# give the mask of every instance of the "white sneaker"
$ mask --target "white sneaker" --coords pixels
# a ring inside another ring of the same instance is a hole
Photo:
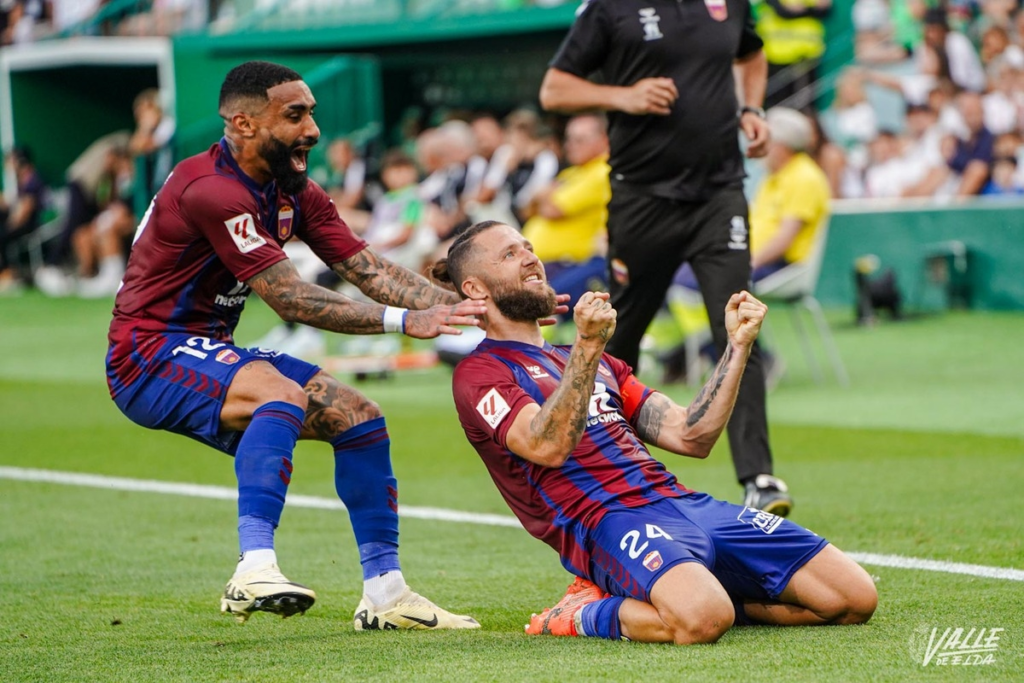
[[[282,345],[290,338],[293,333],[293,329],[284,324],[281,324],[274,327],[262,337],[247,345],[250,347],[273,350],[279,350]]]
[[[316,597],[314,591],[302,585],[289,581],[280,571],[276,563],[268,563],[247,572],[233,576],[227,584],[221,602],[221,612],[236,615],[236,620],[240,623],[246,622],[253,612],[260,611],[268,612],[286,617],[304,613],[314,604]]]
[[[100,274],[95,277],[83,279],[78,282],[77,293],[80,298],[89,299],[96,299],[110,297],[114,296],[117,292],[121,282],[121,276],[115,277],[103,274]]]
[[[42,266],[37,269],[33,275],[33,281],[35,286],[46,295],[52,297],[65,297],[71,295],[73,288],[73,281],[65,275],[61,269],[54,266]]]
[[[325,354],[326,348],[323,334],[320,330],[306,326],[298,326],[286,341],[277,347],[278,352],[306,360],[313,360],[321,358]]]
[[[480,624],[472,617],[453,614],[439,607],[427,599],[408,588],[394,601],[384,606],[374,606],[364,594],[353,617],[355,630],[395,630],[400,629],[417,630],[466,629],[480,629]]]

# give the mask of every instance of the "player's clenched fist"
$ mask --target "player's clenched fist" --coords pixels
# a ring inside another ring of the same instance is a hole
[[[733,295],[727,303],[725,311],[725,324],[730,339],[739,346],[745,348],[751,346],[757,337],[762,323],[767,312],[767,306],[747,291],[742,291]]]
[[[442,334],[460,335],[461,331],[455,326],[479,326],[479,321],[475,316],[483,315],[486,311],[486,305],[481,301],[465,300],[455,305],[441,305],[422,310],[411,310],[406,313],[404,331],[407,336],[422,339],[434,338]]]
[[[580,340],[588,341],[595,340],[603,344],[607,343],[615,329],[616,319],[616,312],[609,302],[609,294],[605,292],[587,292],[580,298],[574,309],[574,319]]]

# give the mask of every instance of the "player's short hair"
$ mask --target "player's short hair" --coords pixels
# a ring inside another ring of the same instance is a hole
[[[466,278],[466,270],[473,254],[472,244],[477,236],[492,227],[506,225],[500,221],[490,220],[484,220],[473,225],[459,235],[449,248],[447,258],[442,258],[435,263],[431,270],[432,277],[439,282],[453,285],[456,292],[465,300],[466,296],[461,287]]]
[[[219,101],[219,109],[223,115],[226,109],[239,99],[255,99],[265,103],[269,102],[268,90],[279,84],[303,80],[299,73],[285,66],[265,61],[249,61],[235,67],[228,72],[221,87]]]

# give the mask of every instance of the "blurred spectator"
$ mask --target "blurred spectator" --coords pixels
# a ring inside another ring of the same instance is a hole
[[[368,209],[365,200],[367,163],[359,154],[350,140],[343,138],[339,138],[329,142],[326,153],[328,169],[326,177],[321,179],[323,186],[340,210],[349,209]]]
[[[427,176],[420,184],[420,197],[427,203],[426,222],[434,227],[439,240],[446,240],[454,237],[471,224],[464,210],[464,197],[467,169],[466,165],[474,154],[476,142],[470,126],[462,121],[449,121],[434,129],[429,129],[421,134],[417,144],[417,159],[422,170]]]
[[[511,192],[507,182],[514,155],[514,148],[505,141],[505,131],[494,116],[485,114],[474,117],[470,124],[477,142],[477,153],[470,162],[466,189],[464,193],[467,198],[466,210],[473,222],[484,220],[498,220],[517,227],[518,222],[511,210]]]
[[[989,181],[994,155],[994,137],[984,124],[984,110],[981,95],[965,90],[957,96],[956,104],[968,133],[965,137],[948,136],[943,143],[945,164],[932,168],[924,179],[908,190],[908,196],[952,196],[963,197],[977,195]]]
[[[832,119],[831,137],[837,144],[848,150],[867,143],[877,135],[877,116],[865,93],[864,82],[867,72],[855,69],[846,69],[836,81],[836,95],[831,110],[824,115]]]
[[[950,30],[945,9],[937,7],[926,10],[924,18],[923,43],[933,50],[948,63],[949,77],[960,88],[981,92],[985,86],[985,75],[978,56],[966,35],[957,31]]]
[[[566,126],[565,144],[566,156],[570,166],[558,174],[555,180],[536,194],[525,212],[532,215],[523,226],[523,234],[532,244],[536,255],[544,264],[549,282],[556,292],[570,294],[570,310],[584,293],[595,288],[606,289],[607,205],[611,197],[608,158],[609,148],[606,119],[603,115],[587,114],[573,117]]]
[[[900,153],[900,140],[894,132],[887,130],[882,130],[869,144],[869,163],[864,173],[865,196],[874,198],[899,197],[904,186],[903,180],[904,163]]]
[[[753,3],[753,10],[756,17],[756,30],[764,42],[763,50],[768,61],[769,77],[764,107],[769,108],[784,102],[789,106],[802,109],[813,105],[813,85],[817,78],[817,67],[825,49],[825,28],[822,20],[830,14],[832,7],[832,0],[761,0]]]
[[[1024,51],[1018,46],[1011,42],[1009,33],[1005,27],[996,25],[990,27],[983,32],[981,38],[980,58],[983,64],[987,68],[1004,59],[1017,66],[1024,64]]]
[[[68,198],[68,207],[60,237],[45,256],[45,265],[34,274],[35,284],[45,293],[51,296],[65,296],[71,293],[74,284],[64,276],[63,267],[71,255],[72,245],[77,244],[81,250],[74,254],[87,260],[77,264],[79,277],[91,277],[94,262],[90,260],[93,250],[83,248],[89,242],[75,235],[81,230],[88,228],[99,213],[117,199],[117,178],[123,175],[126,163],[129,159],[128,146],[131,135],[128,131],[118,131],[106,135],[93,142],[69,167],[66,174]]]
[[[171,143],[176,128],[174,118],[165,112],[161,102],[160,90],[154,88],[150,88],[138,93],[133,104],[133,112],[137,127],[129,140],[128,150],[136,159],[135,179],[137,199],[132,206],[134,213],[140,216],[144,213],[150,201],[169,175],[173,165],[173,151]]]
[[[419,194],[417,185],[418,173],[414,160],[399,149],[394,149],[385,154],[381,162],[381,176],[386,192],[376,203],[368,226],[362,236],[373,249],[387,258],[416,272],[422,272],[425,260],[437,244],[437,235],[424,220],[424,203]]]
[[[0,0],[0,44],[4,45],[19,44],[33,41],[39,33],[48,32],[46,27],[48,4],[43,0]]]
[[[117,28],[117,34],[127,36],[169,36],[182,32],[193,32],[201,30],[208,23],[208,0],[152,0],[149,8],[145,11],[130,14],[121,21]]]
[[[986,196],[994,196],[1015,197],[1024,195],[1024,188],[1016,181],[1017,159],[1013,156],[995,157],[992,168],[991,178],[979,194]]]
[[[52,28],[58,34],[72,30],[90,19],[102,6],[104,0],[49,0],[52,14]]]
[[[552,134],[541,121],[538,113],[527,109],[519,109],[509,114],[505,120],[506,138],[513,151],[512,158],[514,165],[509,175],[508,182],[512,197],[512,210],[519,225],[525,222],[526,217],[523,212],[529,205],[538,191],[547,186],[557,175],[559,168],[558,154],[552,150],[547,138]]]
[[[6,156],[5,162],[11,166],[17,183],[12,204],[8,204],[4,197],[0,195],[0,294],[20,288],[20,279],[15,272],[16,261],[13,257],[19,242],[39,227],[41,214],[44,206],[46,188],[34,165],[30,151],[24,147],[14,147]]]
[[[901,62],[911,57],[921,41],[922,33],[920,21],[926,9],[925,0],[856,0],[852,9],[852,19],[855,31],[855,53],[857,62],[870,65]]]
[[[990,80],[991,88],[983,97],[985,127],[995,135],[1001,135],[1018,129],[1024,107],[1024,94],[1016,88],[1023,65],[1016,66],[1009,60],[998,59],[992,66],[991,71],[995,72]]]
[[[854,172],[848,165],[846,155],[842,148],[831,141],[823,130],[818,116],[809,115],[813,130],[812,144],[808,153],[822,169],[828,179],[833,197],[859,197],[862,193],[859,180]],[[855,186],[851,188],[851,176]]]

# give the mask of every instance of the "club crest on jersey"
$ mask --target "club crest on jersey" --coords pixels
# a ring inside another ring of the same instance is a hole
[[[612,375],[610,371],[602,364],[598,364],[598,372],[603,375],[610,378]]]
[[[744,218],[741,216],[733,216],[730,222],[729,241],[727,246],[731,250],[748,250],[748,245],[747,240],[748,232]]]
[[[725,21],[728,17],[728,12],[725,0],[704,0],[708,11],[712,19],[720,22]]]
[[[216,354],[215,359],[219,362],[225,364],[232,365],[238,362],[240,359],[239,355],[234,351],[230,349],[223,349]]]
[[[660,23],[660,16],[656,14],[655,8],[644,8],[639,10],[639,21],[643,28],[645,41],[649,41],[658,40],[664,37],[660,30],[659,21]]]
[[[655,550],[646,555],[642,563],[645,568],[653,572],[658,570],[663,564],[663,559],[659,551]]]
[[[615,257],[610,263],[611,274],[617,283],[626,287],[629,283],[629,271],[624,261]]]
[[[496,428],[505,416],[510,413],[510,407],[504,399],[494,387],[485,394],[476,407],[478,412],[492,429]]]
[[[247,253],[267,243],[256,231],[255,223],[251,214],[244,213],[224,221],[224,223],[227,228],[232,239],[241,253]]]
[[[525,366],[526,369],[534,379],[549,377],[551,376],[543,370],[540,366],[534,365]]]
[[[278,238],[283,241],[287,241],[292,236],[293,227],[294,209],[290,206],[281,206],[278,215]]]

